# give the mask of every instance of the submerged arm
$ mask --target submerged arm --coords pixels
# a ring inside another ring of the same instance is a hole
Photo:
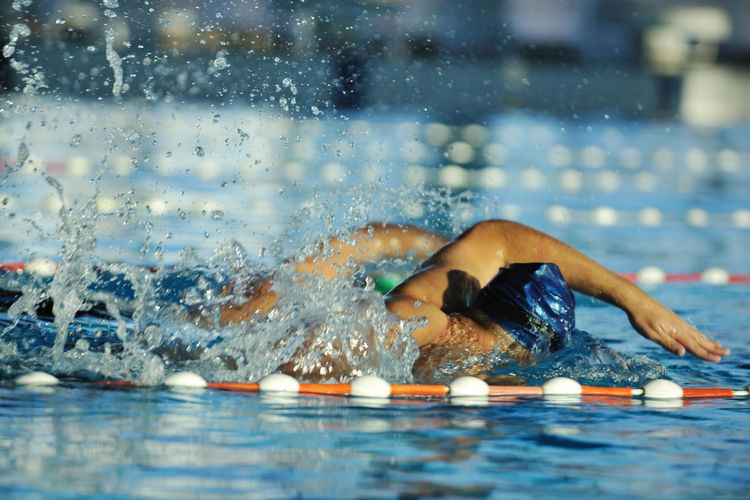
[[[355,230],[349,239],[330,238],[327,242],[330,253],[323,255],[324,246],[321,242],[319,252],[294,265],[296,272],[302,274],[317,274],[328,280],[340,275],[350,274],[353,270],[347,266],[350,262],[361,264],[389,258],[412,258],[423,259],[433,253],[448,242],[446,238],[434,233],[410,225],[378,223],[373,223]],[[257,314],[266,314],[277,302],[277,294],[272,289],[272,280],[268,279],[254,290],[242,304],[228,304],[222,307],[220,314],[220,324],[237,323],[251,318]],[[232,293],[232,287],[225,289],[225,295]]]
[[[425,316],[428,324],[416,333],[427,339],[436,338],[446,321],[438,313],[451,303],[471,302],[474,297],[458,296],[451,290],[450,275],[476,279],[479,287],[484,287],[495,275],[499,268],[513,263],[536,262],[552,262],[558,265],[567,283],[574,289],[617,306],[626,312],[632,325],[640,334],[681,357],[686,350],[705,360],[718,361],[730,352],[719,343],[708,338],[635,285],[564,243],[529,227],[509,221],[493,220],[477,224],[425,262],[424,269],[407,280],[392,293],[389,306],[393,312],[402,317]]]
[[[320,245],[319,253],[311,256],[296,265],[296,272],[305,274],[318,273],[327,280],[339,275],[351,272],[345,268],[350,261],[357,265],[384,259],[413,258],[421,260],[429,256],[450,241],[435,233],[409,225],[397,224],[373,223],[355,230],[347,241],[332,237],[327,243],[331,255],[323,256],[323,244]]]

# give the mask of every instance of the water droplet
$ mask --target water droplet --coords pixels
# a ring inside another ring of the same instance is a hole
[[[72,147],[77,147],[81,144],[82,138],[81,134],[75,134],[72,138],[69,144]]]
[[[23,165],[28,159],[29,155],[29,151],[28,147],[26,143],[22,141],[19,145],[17,153],[17,161],[18,165]]]
[[[199,157],[203,157],[205,156],[205,152],[202,146],[196,146],[195,150],[194,151],[195,155]]]
[[[25,7],[29,7],[31,5],[32,1],[33,0],[14,0],[12,4],[12,6],[13,10],[20,11]]]
[[[243,129],[238,128],[237,131],[237,132],[240,136],[240,144],[243,144],[248,138],[249,140],[249,134],[242,130]]]
[[[107,8],[110,9],[115,9],[119,7],[119,4],[118,0],[102,0],[102,4]]]
[[[88,351],[90,346],[89,342],[85,339],[78,339],[75,344],[75,350],[79,352],[86,352]]]
[[[219,114],[214,114],[212,120],[213,123],[218,123],[221,117],[221,115]]]
[[[231,65],[227,62],[226,57],[220,56],[215,59],[213,63],[213,67],[217,70],[222,70],[227,68]]]
[[[210,212],[210,215],[213,220],[222,220],[224,216],[224,212],[221,210],[215,209]]]

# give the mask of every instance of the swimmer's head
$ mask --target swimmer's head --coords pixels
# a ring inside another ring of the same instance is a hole
[[[575,328],[575,299],[563,278],[557,265],[550,263],[520,263],[501,268],[494,279],[482,289],[474,305],[507,332],[516,338],[519,343],[536,355],[559,349]]]

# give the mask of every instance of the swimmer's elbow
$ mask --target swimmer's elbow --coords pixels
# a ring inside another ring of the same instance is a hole
[[[433,304],[421,302],[412,298],[401,296],[391,296],[386,298],[386,306],[390,312],[400,319],[407,321],[423,321],[423,324],[418,327],[411,333],[420,347],[431,343],[447,330],[448,326],[448,319],[446,314],[441,311],[441,309]]]

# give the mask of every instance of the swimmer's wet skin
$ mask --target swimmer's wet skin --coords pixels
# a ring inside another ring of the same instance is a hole
[[[524,225],[500,220],[479,222],[451,242],[436,234],[408,225],[374,224],[358,229],[346,241],[334,238],[326,242],[328,250],[295,264],[301,280],[306,275],[316,274],[325,279],[352,272],[352,266],[387,258],[427,258],[418,271],[390,291],[385,298],[387,308],[400,319],[421,321],[422,325],[412,332],[422,353],[419,363],[443,349],[459,347],[474,355],[492,351],[509,354],[519,361],[554,350],[571,335],[575,325],[573,297],[568,287],[608,302],[625,311],[633,327],[645,337],[678,355],[690,352],[703,360],[718,361],[730,352],[720,344],[708,338],[629,281],[608,270],[566,244]],[[225,289],[225,294],[238,296],[220,310],[219,324],[239,323],[271,311],[278,298],[270,275],[246,290]],[[402,331],[395,322],[391,330],[395,336]],[[327,375],[332,377],[349,375],[344,372]]]
[[[500,220],[489,220],[476,224],[450,243],[438,235],[410,226],[375,224],[358,229],[348,241],[332,239],[327,242],[333,256],[326,258],[312,256],[296,266],[300,274],[316,273],[328,280],[345,270],[347,262],[363,263],[372,260],[434,254],[425,260],[419,270],[388,293],[386,299],[387,308],[400,319],[427,321],[412,333],[421,349],[437,346],[461,346],[479,354],[499,349],[522,360],[530,351],[538,350],[536,332],[531,332],[521,339],[520,330],[541,319],[541,331],[547,327],[547,348],[554,345],[556,336],[563,340],[574,324],[572,299],[559,301],[555,306],[563,316],[522,314],[527,320],[518,322],[518,313],[538,305],[533,303],[542,295],[539,291],[527,295],[522,301],[526,304],[520,311],[493,309],[492,302],[480,298],[496,292],[515,265],[533,263],[543,273],[551,273],[556,276],[545,283],[561,299],[568,287],[614,305],[624,311],[637,332],[678,356],[690,352],[701,359],[716,362],[731,352],[719,343],[707,337],[635,285],[558,240],[522,224]],[[269,285],[267,289],[250,296],[246,303],[225,307],[221,312],[221,323],[236,323],[264,313],[274,306],[276,298]],[[515,288],[522,289],[528,285],[521,281]]]
[[[635,285],[595,262],[571,247],[545,234],[518,223],[500,220],[490,220],[476,224],[424,262],[421,269],[389,293],[386,299],[389,310],[401,319],[426,318],[426,323],[414,331],[414,336],[421,347],[443,341],[450,326],[450,314],[457,311],[468,319],[467,323],[478,340],[477,346],[495,346],[508,341],[497,330],[474,318],[475,302],[480,291],[494,279],[500,269],[519,263],[553,263],[558,266],[566,283],[573,289],[612,304],[625,311],[632,325],[640,334],[679,356],[689,352],[704,360],[716,362],[731,352],[723,346],[701,333]]]

